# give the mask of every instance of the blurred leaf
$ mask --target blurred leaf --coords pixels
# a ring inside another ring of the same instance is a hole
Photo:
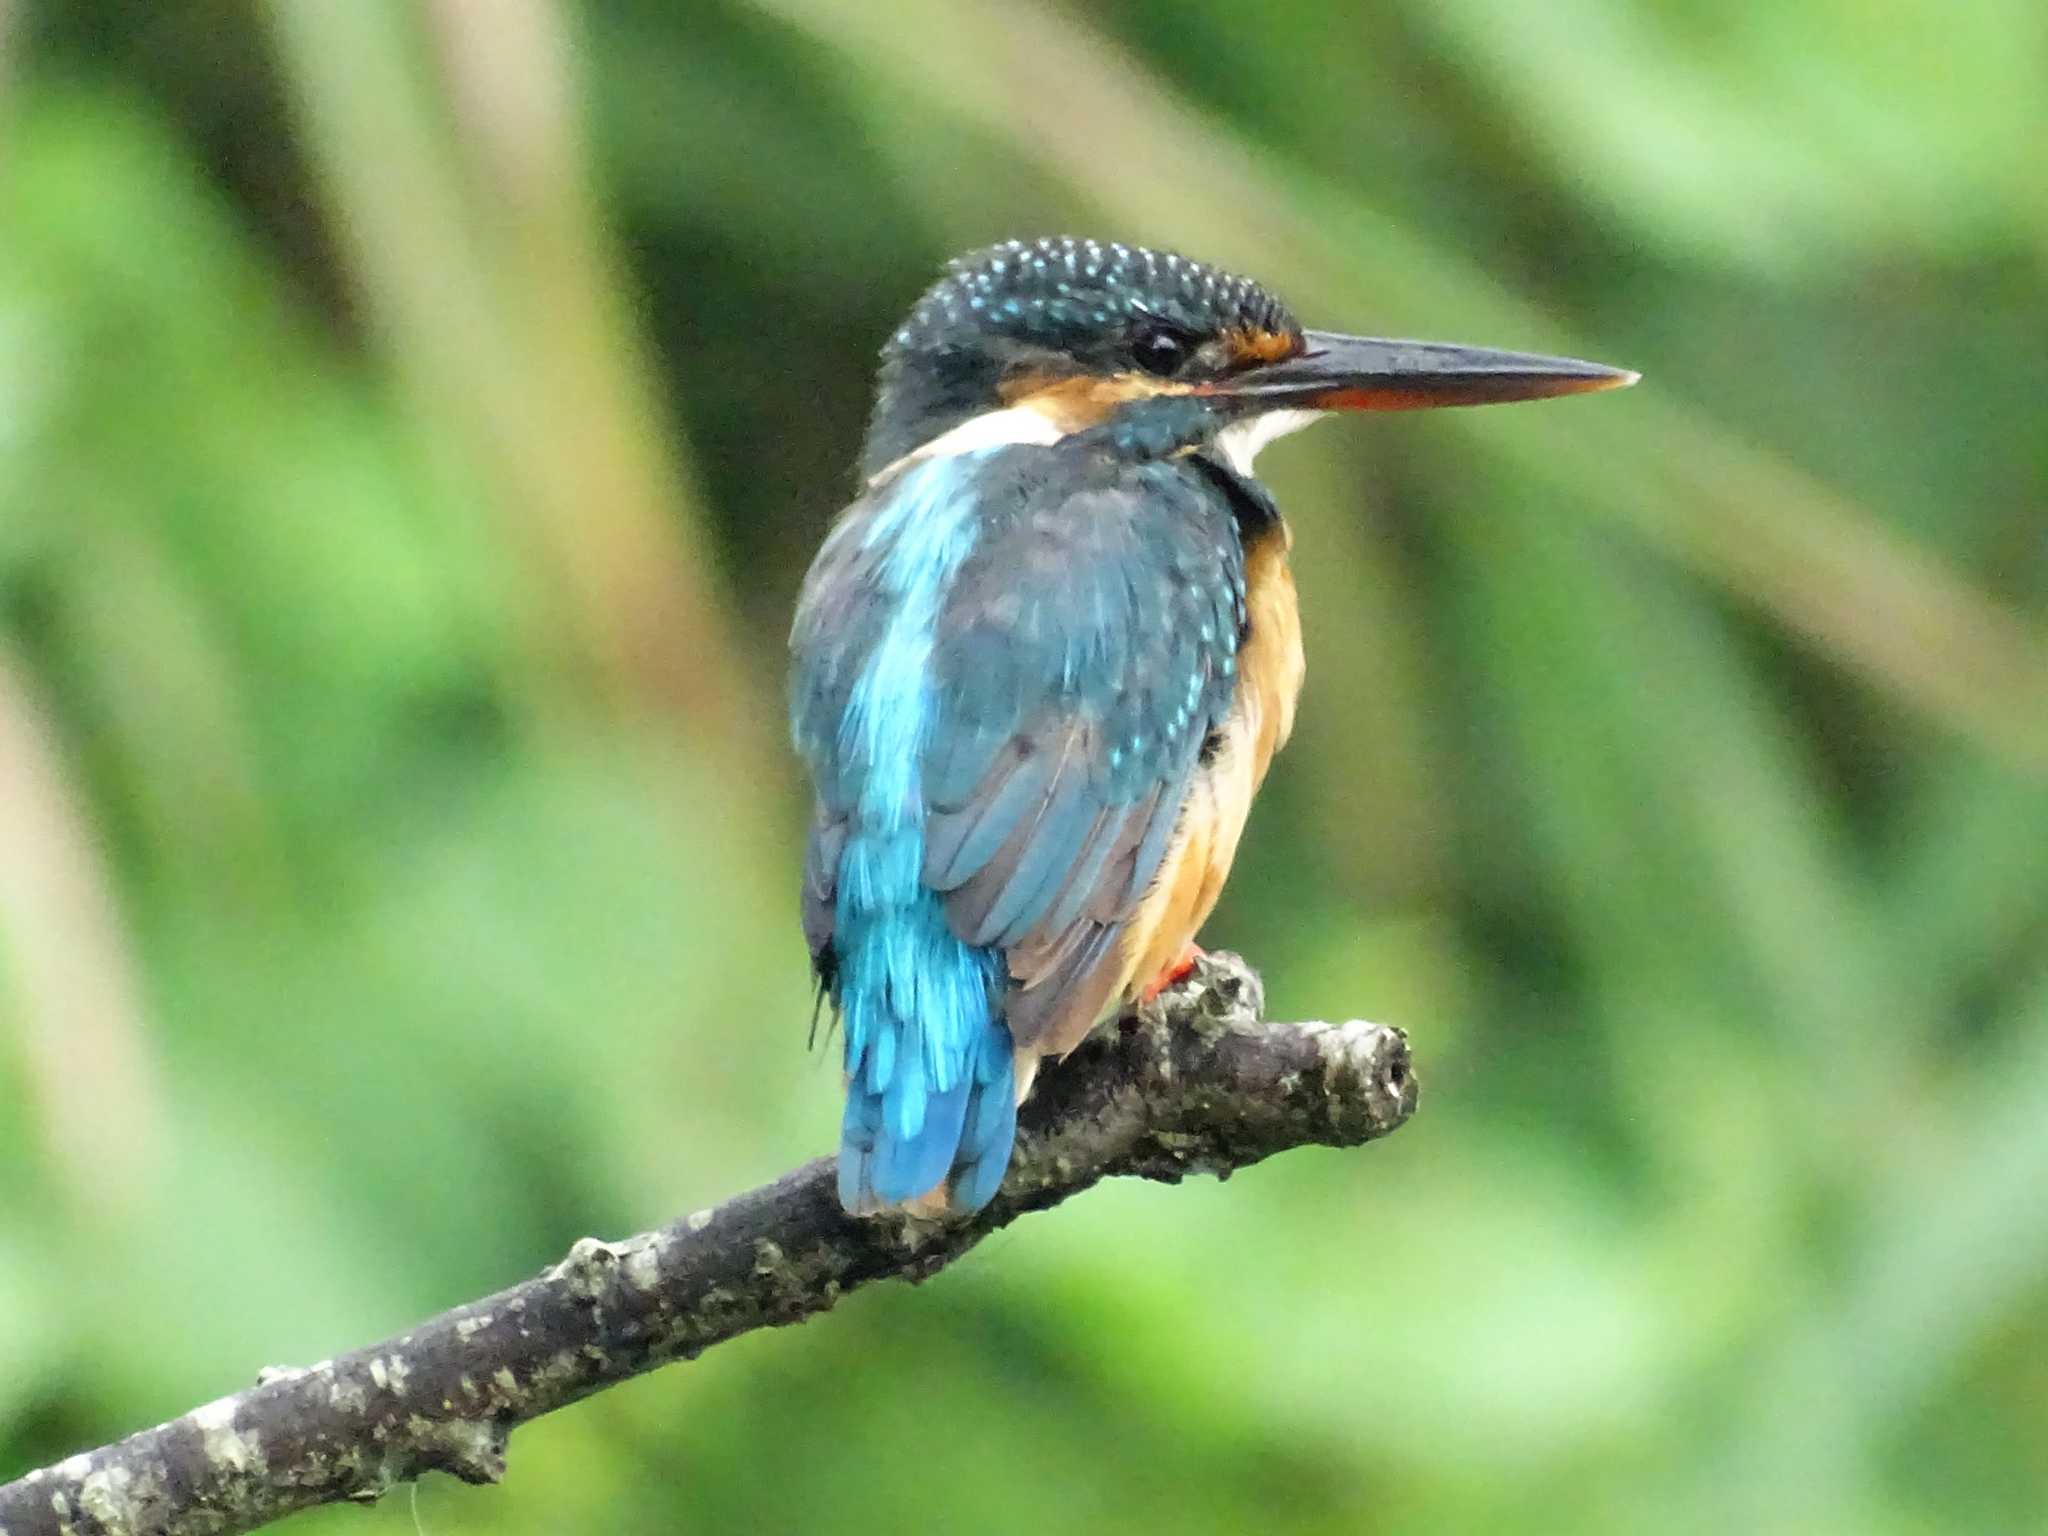
[[[833,1051],[803,1052],[812,1001],[792,892],[805,805],[779,741],[787,613],[805,562],[851,485],[876,345],[953,249],[1043,229],[1143,238],[1242,267],[1324,324],[1580,351],[1643,368],[1642,388],[1596,402],[1348,422],[1275,448],[1261,466],[1295,526],[1311,685],[1207,941],[1249,950],[1278,1012],[1399,1022],[1421,1052],[1424,1114],[1368,1155],[1294,1155],[1221,1186],[1110,1189],[1003,1235],[931,1287],[864,1294],[808,1328],[757,1335],[522,1432],[504,1490],[422,1489],[427,1530],[1023,1529],[1931,1532],[2025,1528],[2042,1504],[2048,1228],[2039,1204],[2048,674],[2042,124],[2044,13],[2013,0],[1791,7],[1227,4],[544,5],[69,1],[31,6],[0,64],[0,632],[130,955],[160,1116],[144,1209],[110,1224],[61,1184],[37,1097],[78,1041],[23,983],[76,925],[5,803],[0,929],[0,1440],[9,1470],[54,1458],[530,1272],[584,1232],[621,1233],[706,1203],[831,1145],[840,1089]],[[303,1519],[411,1534],[414,1507]],[[162,1320],[147,1348],[110,1351],[114,1316]]]

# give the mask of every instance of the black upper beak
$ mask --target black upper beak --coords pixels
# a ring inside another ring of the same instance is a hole
[[[1365,338],[1310,330],[1301,353],[1242,372],[1214,387],[1215,391],[1271,409],[1348,410],[1396,410],[1520,401],[1627,387],[1638,381],[1638,373],[1579,360],[1423,341]]]

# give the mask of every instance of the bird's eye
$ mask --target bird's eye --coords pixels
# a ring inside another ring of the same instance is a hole
[[[1162,377],[1174,375],[1188,360],[1193,348],[1187,339],[1169,330],[1156,327],[1140,333],[1132,342],[1135,360],[1148,372]]]

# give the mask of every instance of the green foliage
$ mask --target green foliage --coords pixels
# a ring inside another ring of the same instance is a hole
[[[837,1073],[801,1046],[810,1011],[792,892],[803,799],[780,737],[782,633],[802,564],[848,489],[874,347],[944,255],[1000,235],[1075,229],[1179,247],[1269,279],[1315,324],[1580,352],[1644,370],[1628,396],[1329,427],[1265,461],[1296,526],[1312,684],[1210,938],[1251,954],[1281,1015],[1387,1017],[1414,1033],[1428,1088],[1419,1120],[1366,1155],[1296,1155],[1223,1186],[1110,1189],[1005,1236],[922,1292],[873,1293],[799,1332],[751,1338],[521,1433],[504,1492],[422,1491],[427,1530],[1786,1530],[1896,1533],[2025,1526],[2048,1499],[2048,486],[2044,12],[2023,0],[1759,7],[1414,0],[1344,5],[674,5],[124,4],[46,0],[6,35],[0,293],[0,1476],[376,1336],[540,1266],[582,1233],[632,1231],[771,1175],[832,1140]],[[300,1522],[410,1531],[406,1507]]]

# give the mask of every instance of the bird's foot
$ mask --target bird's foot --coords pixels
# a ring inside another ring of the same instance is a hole
[[[1157,990],[1146,988],[1146,994],[1119,1022],[1119,1028],[1150,1031],[1162,1039],[1183,1030],[1207,1040],[1225,1032],[1255,1027],[1263,1017],[1263,990],[1259,979],[1241,957],[1228,951],[1205,952],[1194,948],[1160,976]]]
[[[1145,987],[1140,996],[1141,1002],[1149,1003],[1155,1000],[1165,989],[1189,975],[1193,970],[1198,960],[1204,957],[1204,950],[1190,941],[1178,957],[1166,966],[1154,980]]]

